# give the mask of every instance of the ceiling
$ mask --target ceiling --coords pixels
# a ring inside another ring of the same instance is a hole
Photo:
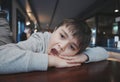
[[[39,26],[44,29],[47,28],[53,29],[59,22],[66,18],[73,18],[71,17],[82,18],[80,19],[91,16],[97,12],[107,12],[105,11],[113,12],[113,10],[111,10],[114,6],[115,0],[28,0],[28,3],[30,6],[31,11],[27,11],[27,12],[32,13],[35,17],[35,18],[37,21]],[[25,7],[26,7],[24,1],[26,0],[20,0],[21,4]],[[119,1],[120,3],[120,0]]]

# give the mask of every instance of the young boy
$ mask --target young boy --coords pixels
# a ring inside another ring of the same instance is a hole
[[[105,59],[108,58],[108,54],[106,50],[102,48],[99,47],[95,48],[97,50],[91,49],[86,49],[86,48],[89,44],[91,36],[91,32],[89,27],[83,22],[75,19],[66,19],[59,25],[57,27],[53,33],[51,34],[47,32],[41,33],[42,32],[35,33],[27,40],[26,41],[22,41],[16,44],[9,44],[2,46],[0,46],[0,74],[13,73],[25,72],[34,71],[46,71],[48,67],[55,67],[59,68],[77,66],[82,64],[80,63],[87,62],[85,61],[89,62],[100,61]],[[100,52],[102,53],[96,56],[96,52],[98,51],[98,53]],[[83,52],[81,55],[77,55],[81,53],[82,52]],[[75,59],[74,57],[75,54]],[[69,56],[71,57],[68,57]],[[76,58],[77,57],[79,58]]]

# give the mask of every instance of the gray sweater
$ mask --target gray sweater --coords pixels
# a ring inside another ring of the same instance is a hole
[[[14,44],[9,44],[1,46],[0,47],[0,74],[17,73],[22,72],[39,71],[46,71],[48,67],[48,53],[47,55],[46,51],[48,44],[49,39],[51,35],[51,34],[47,32],[43,33],[39,32],[40,33],[35,33],[32,35],[31,36],[28,40],[19,42],[20,43]],[[98,47],[94,48],[91,48],[87,49],[82,53],[84,53],[89,56],[89,61],[87,62],[94,62],[104,60],[108,57],[107,52],[104,48]],[[97,50],[94,50],[95,49]],[[99,53],[101,54],[98,54]]]

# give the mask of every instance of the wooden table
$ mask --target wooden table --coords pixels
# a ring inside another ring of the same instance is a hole
[[[49,70],[45,72],[36,72],[22,73],[14,74],[0,75],[0,82],[120,82],[120,62],[110,61],[101,61],[103,62],[91,63],[85,64],[79,67],[78,65],[78,67],[64,68],[60,69],[54,68],[47,69]]]

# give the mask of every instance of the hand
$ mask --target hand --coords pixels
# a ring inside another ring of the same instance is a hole
[[[68,63],[66,63],[70,60],[60,58],[60,57],[52,55],[48,55],[49,58],[48,65],[50,67],[62,68],[67,67],[80,66],[82,64],[80,63],[70,63],[72,64]]]
[[[116,52],[108,51],[109,58],[108,59],[108,60],[112,60],[119,61],[120,63],[120,53]]]
[[[68,63],[71,64],[78,64],[85,63],[88,59],[88,58],[85,54],[81,53],[83,54],[79,54],[74,56],[59,56],[63,59],[70,60],[66,62]]]

